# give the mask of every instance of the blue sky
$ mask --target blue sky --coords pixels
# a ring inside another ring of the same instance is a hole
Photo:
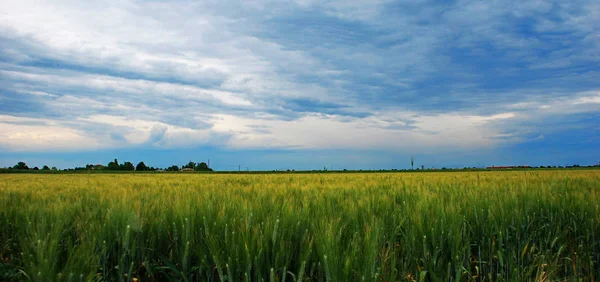
[[[210,159],[216,170],[259,169],[319,169],[326,167],[355,169],[408,168],[410,156],[425,167],[508,165],[549,165],[594,164],[600,162],[600,3],[596,1],[389,1],[385,0],[277,1],[0,1],[0,142],[0,166],[11,166],[22,159],[31,166],[48,164],[60,167],[82,166],[88,163],[107,163],[116,157],[123,161],[141,162],[160,167]]]

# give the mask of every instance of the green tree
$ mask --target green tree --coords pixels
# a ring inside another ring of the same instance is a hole
[[[202,162],[200,164],[199,162],[195,168],[196,171],[211,171],[213,170],[209,168],[207,164],[208,163]]]
[[[129,162],[126,162],[121,165],[120,164],[120,169],[126,171],[134,171],[135,169],[135,165],[134,167],[133,163]]]
[[[169,167],[165,170],[170,171],[179,171],[179,167],[177,165],[173,165]]]
[[[186,165],[182,166],[182,168],[188,168],[195,169],[196,165],[197,164],[191,161]]]
[[[136,171],[146,171],[150,169],[145,165],[145,163],[143,161],[141,162],[139,162],[136,167]]]
[[[25,170],[30,168],[26,165],[26,163],[25,162],[19,162],[12,168],[17,169]]]
[[[51,169],[46,165],[44,165],[42,169],[42,170],[46,171]]]
[[[114,162],[109,162],[107,166],[107,169],[110,170],[119,170],[120,168],[119,163],[118,165],[118,160],[116,159],[115,158]]]

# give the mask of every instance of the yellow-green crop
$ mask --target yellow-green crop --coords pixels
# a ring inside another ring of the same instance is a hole
[[[572,171],[462,172],[438,173],[206,175],[202,174],[146,174],[0,175],[0,280],[73,281],[301,281],[597,281],[600,277],[600,170],[578,170]]]

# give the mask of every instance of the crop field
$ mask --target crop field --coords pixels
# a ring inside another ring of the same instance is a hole
[[[600,170],[561,170],[557,171],[536,171],[328,174],[78,174],[0,174],[0,280],[7,281],[404,281],[600,281]]]

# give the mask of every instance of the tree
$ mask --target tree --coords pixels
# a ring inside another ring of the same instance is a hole
[[[177,165],[173,165],[169,167],[165,170],[170,171],[179,171],[179,167]]]
[[[26,163],[24,162],[19,162],[12,168],[17,169],[26,170],[30,168],[26,165]]]
[[[34,170],[39,170],[39,168],[37,166],[32,169]]]
[[[208,163],[202,162],[200,163],[198,163],[198,164],[195,168],[196,171],[211,171],[213,170],[209,168],[207,164]]]
[[[46,165],[44,165],[42,169],[42,170],[46,171],[51,169]]]
[[[118,165],[118,160],[116,159],[115,158],[114,162],[109,162],[107,166],[107,169],[110,170],[119,170],[120,168],[119,163]]]
[[[129,162],[126,162],[121,165],[120,164],[120,168],[121,170],[130,171],[134,171],[135,169],[135,165],[134,167],[133,163]]]
[[[150,169],[147,167],[143,161],[141,163],[140,161],[136,167],[136,171],[146,171]]]

